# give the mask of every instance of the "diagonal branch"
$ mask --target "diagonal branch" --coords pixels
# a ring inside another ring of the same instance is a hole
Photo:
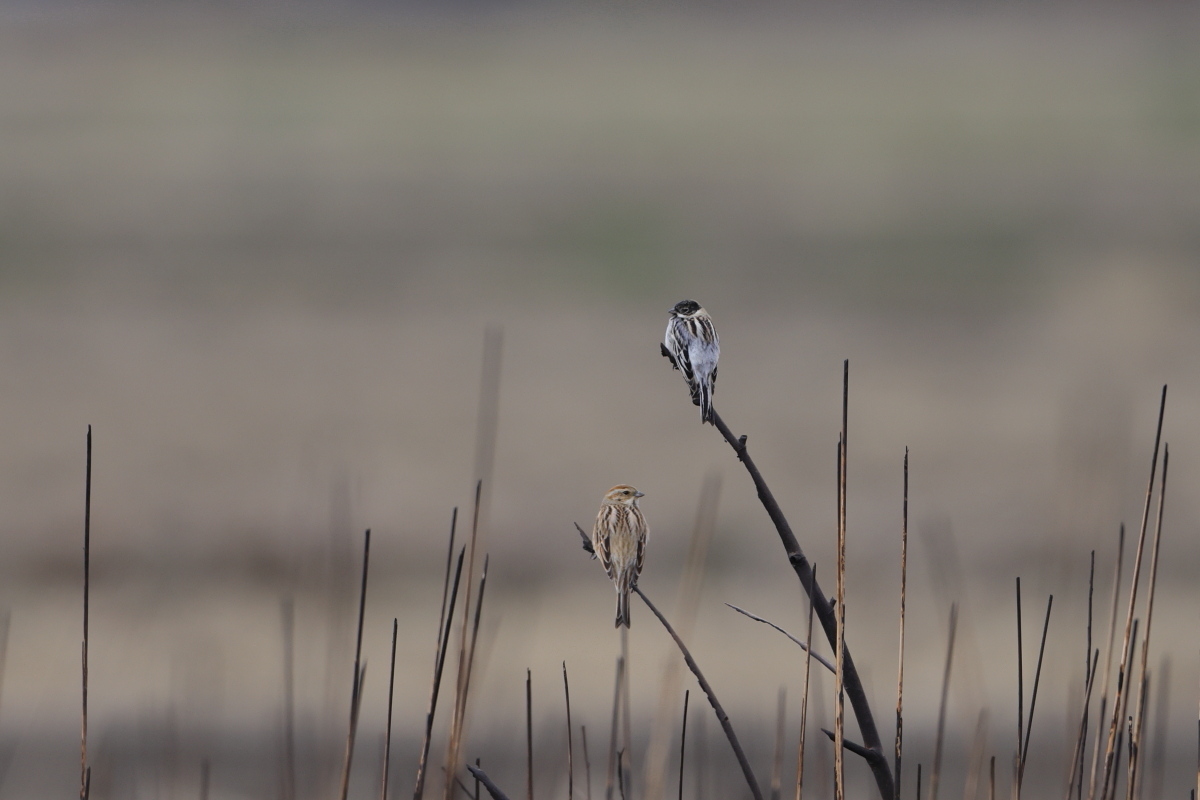
[[[633,589],[659,620],[678,646],[689,668],[694,674],[712,706],[733,750],[755,800],[762,800],[762,793],[744,752],[738,740],[727,715],[706,679],[684,644],[666,619],[644,594],[635,583]]]
[[[837,623],[835,613],[828,599],[816,583],[809,563],[777,502],[746,448],[746,436],[736,437],[714,408],[711,421],[733,449],[747,470],[756,488],[759,498],[776,528],[790,562],[807,594],[813,598],[816,615],[836,654]],[[857,721],[864,743],[864,756],[873,772],[882,800],[892,800],[894,793],[892,773],[883,752],[878,732],[861,679],[847,646],[843,651],[844,687]]]
[[[789,639],[803,650],[809,653],[809,646],[795,637],[779,626],[767,620],[730,603],[724,603],[731,609],[738,612],[751,619],[767,625],[779,632]],[[835,666],[829,662],[829,660],[813,651],[812,658],[820,663],[828,670],[832,673],[836,671]]]

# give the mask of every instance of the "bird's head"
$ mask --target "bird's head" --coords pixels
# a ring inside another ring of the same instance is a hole
[[[617,505],[636,505],[636,501],[645,495],[630,485],[617,485],[610,489],[606,494],[604,500],[607,503]]]
[[[693,300],[681,300],[671,309],[671,313],[677,316],[685,317],[693,315],[702,309],[700,304]]]

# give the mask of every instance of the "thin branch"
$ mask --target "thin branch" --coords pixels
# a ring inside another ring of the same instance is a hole
[[[835,661],[837,668],[835,675],[835,800],[845,800],[843,743],[844,739],[844,709],[845,701],[844,678],[845,644],[845,584],[847,517],[847,473],[848,451],[847,431],[848,415],[848,360],[844,360],[843,376],[842,424],[838,450],[838,508],[836,593],[837,599]]]
[[[857,743],[847,739],[843,739],[842,749],[847,750],[868,760],[873,756],[870,750]],[[836,733],[822,727],[822,732],[829,738],[831,742],[836,742]]]
[[[728,716],[721,705],[711,687],[688,650],[669,623],[638,586],[634,585],[633,589],[662,624],[679,648],[689,668],[693,673],[712,706],[738,761],[748,785],[755,800],[764,800],[760,788],[731,724]]]
[[[450,631],[453,624],[454,610],[458,594],[465,552],[465,547],[460,549],[453,580],[453,587],[449,596],[448,612],[444,613],[439,629],[439,644],[435,659],[433,680],[420,759],[418,766],[414,794],[414,800],[422,799],[433,727],[443,670],[448,648]],[[453,522],[451,539],[453,542]]]
[[[532,732],[532,703],[531,670],[527,668],[527,676],[525,697],[526,701],[526,738],[527,794],[528,800],[533,800],[534,796],[533,781],[533,755]]]
[[[1037,696],[1043,661],[1044,653],[1053,601],[1053,595],[1049,595],[1042,636],[1040,642],[1038,659],[1036,668],[1027,724],[1024,741],[1024,749],[1021,754],[1020,777],[1022,781],[1025,765],[1027,760]]]
[[[88,667],[90,576],[90,527],[92,483],[92,429],[90,423],[87,429],[86,450],[84,537],[83,635],[81,656],[82,674],[81,768],[80,799],[87,800],[90,793],[90,770],[88,765],[87,748],[88,714]]]
[[[678,792],[678,800],[683,800],[684,773],[686,748],[687,719],[690,695],[690,690],[686,690],[683,708],[683,717],[681,727]]]
[[[385,737],[383,775],[381,794],[381,800],[389,800],[388,790],[390,773],[390,751],[392,727],[394,689],[395,681],[396,652],[398,632],[398,619],[394,618],[393,623],[388,696],[388,705]]]
[[[808,702],[810,690],[810,671],[813,654],[811,648],[805,648],[805,664],[800,717],[800,731],[797,756],[796,785],[795,800],[802,800],[806,736]],[[807,638],[811,641],[813,625],[814,609],[814,599],[810,596],[807,611]],[[813,575],[815,587],[816,566],[812,565]]]
[[[1122,523],[1119,528],[1117,557],[1114,569],[1114,577],[1111,596],[1110,622],[1105,653],[1105,670],[1100,684],[1101,690],[1097,717],[1096,734],[1089,773],[1088,799],[1094,800],[1101,763],[1101,743],[1104,737],[1104,723],[1107,718],[1107,705],[1119,598],[1120,580],[1122,571],[1125,547],[1125,527]]]
[[[906,446],[904,458],[903,481],[903,512],[901,554],[900,604],[899,611],[899,647],[896,716],[896,730],[894,764],[895,787],[894,800],[900,800],[902,771],[903,735],[903,694],[906,593],[909,480],[909,452]]]
[[[482,769],[476,766],[468,764],[466,768],[476,779],[482,783],[494,800],[509,800],[506,794],[500,789],[493,782]]]
[[[770,621],[756,615],[730,603],[724,603],[730,608],[755,621],[768,625],[785,636],[807,653],[811,652],[808,645],[795,637],[781,627]],[[824,657],[817,653],[813,652],[811,657],[827,669],[832,674],[836,674],[836,666]]]
[[[1020,577],[1016,576],[1016,610],[1017,632],[1018,678],[1018,707],[1017,728],[1018,738],[1016,751],[1018,763],[1014,792],[1016,798],[1020,799],[1020,758],[1023,751],[1024,725],[1024,685],[1022,608],[1020,584]]]
[[[744,437],[736,437],[714,408],[711,421],[733,450],[747,471],[755,485],[759,499],[775,527],[789,560],[806,593],[815,599],[815,613],[831,645],[836,648],[836,615],[829,601],[813,578],[811,565],[799,544],[776,500],[750,455]],[[844,651],[844,670],[845,692],[856,718],[864,743],[875,754],[868,760],[882,800],[893,800],[894,785],[890,768],[883,755],[881,742],[866,693],[848,647]]]
[[[573,789],[573,730],[571,718],[571,708],[568,675],[566,665],[564,660],[563,665],[563,676],[567,723],[567,755],[568,777],[568,800],[574,800]]]

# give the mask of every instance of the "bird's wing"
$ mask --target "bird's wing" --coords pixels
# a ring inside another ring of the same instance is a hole
[[[611,573],[611,562],[609,537],[611,530],[611,521],[605,518],[610,510],[607,506],[601,509],[593,529],[593,533],[591,538],[594,552],[601,562],[606,572]]]
[[[694,372],[691,357],[692,346],[689,342],[690,337],[688,333],[686,323],[678,318],[672,318],[668,328],[667,345],[674,356],[673,360],[677,368],[681,370],[689,384],[694,381]]]
[[[648,527],[644,517],[639,510],[635,512],[638,529],[636,538],[637,544],[636,550],[635,579],[642,571],[644,564],[646,545],[648,534]]]

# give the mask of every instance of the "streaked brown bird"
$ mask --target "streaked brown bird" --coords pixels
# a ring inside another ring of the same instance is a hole
[[[638,506],[638,500],[645,494],[630,485],[617,485],[610,489],[605,495],[591,534],[592,547],[615,586],[618,595],[615,626],[630,627],[630,594],[643,568],[648,529],[645,518]]]

